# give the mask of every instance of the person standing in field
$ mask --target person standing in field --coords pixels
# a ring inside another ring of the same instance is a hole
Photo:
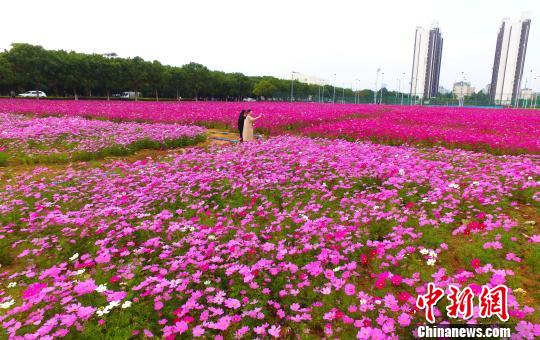
[[[247,110],[247,116],[245,117],[243,131],[243,141],[253,141],[254,139],[254,127],[253,123],[262,117],[262,114],[257,117],[253,117],[252,113],[251,109]]]
[[[241,143],[243,140],[243,135],[244,123],[246,115],[246,111],[245,110],[241,110],[240,115],[239,115],[237,124],[239,132],[240,139],[239,140]]]

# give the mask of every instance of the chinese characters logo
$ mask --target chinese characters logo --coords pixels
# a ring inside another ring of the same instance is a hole
[[[502,321],[507,321],[509,317],[508,312],[507,300],[508,294],[508,287],[504,285],[499,285],[492,288],[483,285],[479,300],[479,317],[486,318],[496,316]],[[467,287],[462,290],[450,284],[447,298],[450,303],[446,308],[448,317],[453,318],[461,317],[466,320],[472,317],[473,313],[473,301],[475,296],[471,288]],[[436,287],[433,283],[429,283],[426,294],[419,295],[416,302],[416,306],[421,310],[425,309],[426,319],[429,323],[435,323],[434,307],[445,294],[444,290]]]

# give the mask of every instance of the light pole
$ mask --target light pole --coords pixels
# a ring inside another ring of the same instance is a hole
[[[404,91],[401,91],[401,102],[400,104],[402,107],[403,103],[404,95]],[[403,71],[402,76],[402,82],[404,85],[405,78],[405,74]]]
[[[359,98],[360,84],[360,80],[358,79],[355,80],[358,82],[358,85],[356,93],[356,103],[359,104]]]
[[[398,85],[398,89],[399,90],[395,91],[395,100],[394,104],[396,104],[398,100],[399,92],[401,92],[401,80],[400,78],[396,78],[396,80]]]
[[[379,74],[381,70],[382,69],[378,68],[376,73],[376,77],[374,93],[374,104],[377,104],[377,100],[378,84],[378,80]]]
[[[336,87],[335,88],[336,78],[336,74],[334,74],[333,90],[333,103],[335,103]]]
[[[291,91],[290,102],[293,102],[294,98],[293,96],[294,86],[294,74],[298,72],[292,71],[291,76]]]
[[[381,93],[380,95],[379,104],[382,104],[383,95],[383,91],[384,77],[384,72],[382,72],[381,77],[381,84],[380,89]]]

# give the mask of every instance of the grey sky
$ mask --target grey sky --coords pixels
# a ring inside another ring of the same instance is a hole
[[[25,42],[42,45],[46,48],[73,50],[92,53],[115,52],[124,57],[140,56],[150,60],[156,59],[166,64],[181,65],[191,61],[202,63],[212,69],[230,72],[237,71],[250,75],[271,75],[288,78],[292,70],[332,80],[336,72],[337,85],[357,86],[359,78],[361,88],[374,88],[376,68],[381,67],[384,73],[384,82],[391,88],[397,88],[397,81],[404,71],[407,85],[410,77],[415,26],[429,27],[434,20],[438,21],[444,38],[441,85],[449,89],[453,82],[461,79],[461,72],[480,90],[490,81],[497,31],[503,18],[519,19],[523,11],[530,11],[532,20],[526,62],[526,77],[533,69],[533,75],[538,77],[534,88],[540,90],[540,0],[464,0],[442,1],[437,0],[335,1],[298,0],[250,1],[246,0],[148,1],[66,1],[23,0],[2,2],[0,6],[0,49],[8,48],[12,42]]]

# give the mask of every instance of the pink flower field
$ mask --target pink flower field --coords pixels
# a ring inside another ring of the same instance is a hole
[[[10,156],[7,160],[44,160],[55,157],[63,156],[67,159],[91,155],[107,149],[114,151],[127,152],[127,148],[137,146],[133,143],[145,141],[158,147],[183,142],[187,143],[204,134],[204,129],[196,126],[186,126],[174,124],[157,124],[126,122],[117,123],[104,120],[90,120],[80,117],[32,117],[14,114],[0,114],[0,151]]]
[[[66,101],[5,99],[0,101],[0,112],[73,115],[128,120],[140,120],[156,122],[171,122],[235,128],[237,115],[241,109],[251,108],[257,113],[262,113],[266,116],[258,122],[258,128],[273,134],[288,132],[327,137],[346,137],[350,139],[364,139],[393,144],[408,143],[412,144],[439,145],[486,151],[499,154],[533,153],[537,155],[540,151],[540,112],[535,110],[458,108],[446,107],[423,107],[338,104],[263,102],[252,103],[230,102],[125,102],[103,101]]]
[[[435,324],[499,324],[512,330],[512,340],[540,337],[540,300],[537,281],[540,276],[540,175],[539,114],[533,110],[440,108],[299,103],[148,102],[21,100],[0,100],[0,156],[9,157],[0,169],[0,339],[128,339],[132,338],[297,339],[385,339],[412,338],[418,325],[425,325],[429,311],[417,303],[434,285],[447,294],[432,309]],[[507,323],[496,315],[484,317],[484,310],[475,304],[469,317],[450,318],[448,293],[467,288],[478,302],[486,288],[495,288],[508,286]],[[239,110],[249,107],[264,116],[255,127],[267,135],[251,143],[198,143],[215,133],[200,126],[234,129]]]
[[[441,148],[425,149],[301,137],[283,136],[249,144],[188,149],[184,154],[173,151],[160,160],[146,158],[132,163],[122,160],[104,163],[100,167],[69,166],[61,171],[42,167],[4,177],[0,197],[0,321],[5,336],[13,339],[158,337],[173,338],[344,338],[379,339],[409,337],[415,325],[425,323],[425,313],[415,306],[416,296],[425,293],[428,281],[448,291],[450,285],[470,287],[478,294],[479,286],[506,284],[510,288],[508,307],[515,339],[540,336],[537,283],[540,234],[536,225],[523,218],[539,205],[540,162],[533,156],[500,156]],[[435,309],[437,322],[449,322],[442,300]],[[481,319],[476,308],[469,322],[500,323],[497,318]]]

